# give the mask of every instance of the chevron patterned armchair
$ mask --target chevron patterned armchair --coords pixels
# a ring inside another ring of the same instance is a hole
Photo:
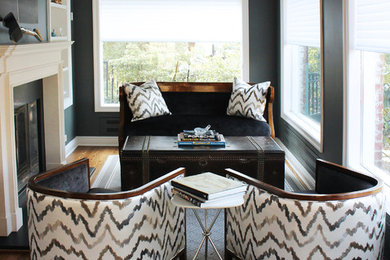
[[[184,174],[184,169],[180,168],[136,189],[128,191],[111,193],[89,193],[89,173],[88,160],[84,159],[57,169],[33,177],[29,180],[27,205],[28,215],[28,231],[31,259],[164,259],[185,258],[185,213],[183,209],[175,207],[170,201],[172,195],[171,191],[170,180]]]
[[[385,226],[385,211],[384,204],[385,196],[382,190],[382,181],[363,175],[332,163],[317,159],[316,170],[316,191],[312,194],[290,193],[254,179],[233,170],[227,169],[229,176],[248,183],[248,191],[245,198],[245,202],[242,206],[226,210],[225,223],[225,233],[226,259],[230,259],[234,256],[240,259],[371,259],[382,259],[383,253]]]

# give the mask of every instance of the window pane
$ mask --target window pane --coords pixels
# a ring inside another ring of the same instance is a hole
[[[118,103],[118,88],[121,83],[126,82],[142,82],[151,79],[158,81],[201,82],[228,82],[232,81],[234,77],[240,77],[241,73],[241,43],[224,43],[182,42],[103,42],[103,72],[104,100],[106,104]]]
[[[292,62],[289,68],[291,75],[292,96],[290,94],[291,112],[304,116],[320,124],[321,114],[321,61],[320,48],[304,46],[291,45],[288,53]]]
[[[362,124],[363,128],[363,162],[366,167],[372,169],[373,166],[378,167],[390,174],[390,54],[361,51],[363,95],[363,120]]]

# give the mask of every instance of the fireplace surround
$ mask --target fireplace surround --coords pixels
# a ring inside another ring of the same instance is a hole
[[[16,231],[23,225],[22,210],[19,206],[18,201],[17,171],[16,158],[13,88],[23,84],[37,80],[42,79],[44,124],[45,134],[44,138],[45,147],[46,169],[51,169],[65,163],[65,141],[64,118],[63,89],[62,61],[61,52],[72,44],[72,42],[52,42],[45,43],[18,45],[0,45],[0,236],[8,236],[11,232]]]

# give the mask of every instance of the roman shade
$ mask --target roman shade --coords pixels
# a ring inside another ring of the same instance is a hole
[[[321,22],[320,9],[320,0],[284,0],[283,10],[284,14],[285,32],[285,39],[284,39],[287,44],[316,47],[320,47],[320,33],[321,31],[320,26]]]
[[[352,40],[353,48],[361,50],[385,53],[390,53],[390,1],[386,0],[357,0],[355,1],[351,1],[352,4],[355,4],[352,9],[352,15],[354,15],[355,27],[351,29],[353,34]]]
[[[177,42],[240,42],[242,37],[242,21],[241,0],[100,0],[100,40],[105,41],[156,41],[160,42],[164,41]]]

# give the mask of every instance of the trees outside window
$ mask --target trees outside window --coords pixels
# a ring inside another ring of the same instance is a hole
[[[104,99],[105,103],[114,104],[118,102],[118,88],[121,83],[126,82],[142,82],[151,79],[158,81],[201,82],[228,82],[232,81],[234,77],[240,77],[241,73],[241,47],[240,43],[222,43],[168,42],[103,42],[103,71]]]

